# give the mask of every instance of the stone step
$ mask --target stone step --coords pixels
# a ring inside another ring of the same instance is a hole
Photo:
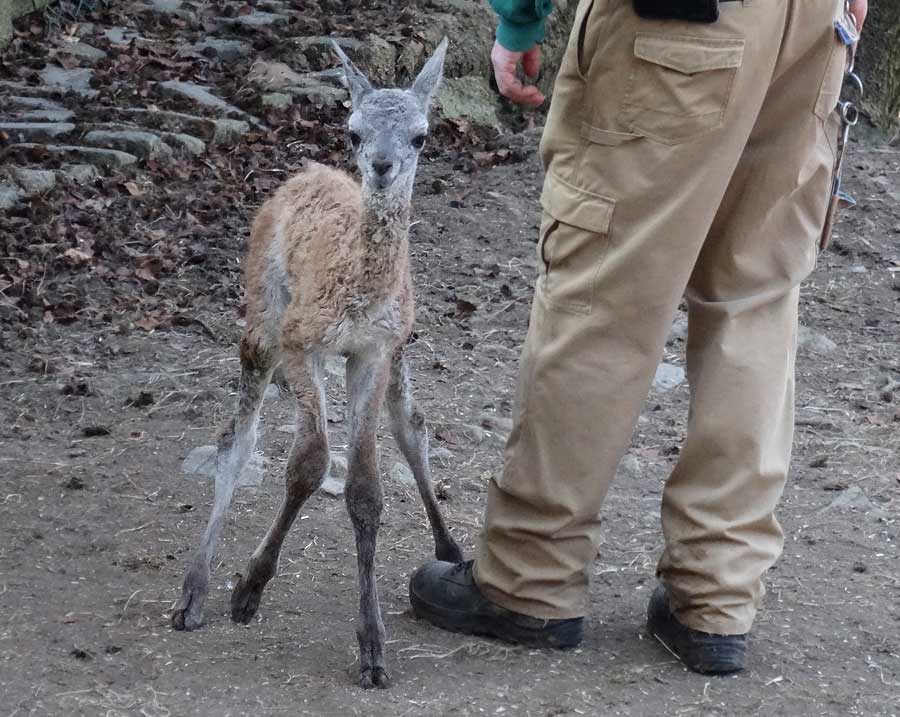
[[[286,24],[290,19],[288,15],[279,13],[274,13],[254,10],[250,13],[233,17],[219,17],[218,21],[228,27],[252,30],[269,27],[279,24]]]
[[[6,121],[31,123],[40,122],[66,122],[74,118],[75,114],[68,110],[41,110],[14,111],[8,114],[7,117],[0,119],[1,123]]]
[[[139,37],[134,31],[121,27],[112,27],[104,30],[104,35],[111,44],[118,45],[125,45]]]
[[[16,142],[42,142],[55,140],[74,131],[76,127],[74,124],[65,122],[0,122],[0,131],[9,135]]]
[[[85,98],[93,98],[98,96],[99,92],[90,88],[90,82],[93,71],[88,68],[80,68],[68,69],[53,65],[48,65],[39,73],[45,86],[53,88],[62,93],[73,93]]]
[[[64,105],[52,100],[42,97],[18,96],[2,97],[2,102],[5,107],[16,108],[22,110],[53,111],[61,112],[67,111]]]
[[[250,55],[252,51],[252,46],[248,43],[239,40],[223,38],[208,38],[193,45],[193,49],[205,56],[214,56],[226,62],[234,61]]]
[[[60,145],[29,143],[20,143],[8,146],[10,150],[21,150],[27,152],[47,153],[55,157],[75,163],[87,163],[103,169],[122,169],[138,162],[138,157],[126,152],[110,149],[76,145]]]
[[[140,108],[127,108],[117,111],[117,115],[157,130],[161,130],[177,134],[185,134],[197,137],[216,146],[230,146],[239,141],[241,136],[250,130],[250,124],[244,120],[207,118],[178,112]]]
[[[173,97],[177,97],[189,100],[195,104],[205,108],[215,110],[223,114],[237,116],[254,125],[261,128],[266,128],[259,120],[213,94],[208,87],[194,83],[177,80],[169,80],[158,84],[158,86],[162,93]]]
[[[17,96],[18,99],[44,99],[65,97],[69,91],[64,87],[55,85],[29,85],[18,82],[6,80],[0,80],[0,93],[5,92]],[[78,97],[73,100],[77,102],[83,99],[92,97],[99,93],[92,91],[94,95]],[[0,97],[0,102],[6,102],[7,97]],[[66,109],[62,106],[57,104],[59,109]]]
[[[94,181],[100,176],[96,166],[92,164],[74,163],[68,163],[63,165],[57,172],[58,178],[65,179],[78,184],[82,184]]]
[[[98,130],[124,133],[135,132],[149,133],[157,136],[172,149],[191,156],[200,156],[206,153],[206,143],[201,139],[188,133],[167,131],[149,128],[142,125],[108,122],[110,123],[90,123],[81,126],[87,130]]]
[[[22,194],[18,187],[9,182],[0,182],[0,211],[9,210],[16,206],[22,198]]]
[[[103,50],[80,41],[72,43],[67,43],[61,46],[57,50],[57,54],[67,55],[77,57],[82,61],[92,65],[105,59],[108,57],[107,53]]]
[[[26,197],[34,196],[50,190],[56,185],[56,175],[53,170],[39,169],[34,169],[19,167],[11,167],[9,171],[10,176],[20,188],[22,194]]]
[[[127,129],[129,130],[92,130],[86,133],[82,139],[88,145],[121,151],[145,159],[158,159],[166,161],[171,160],[173,156],[173,150],[157,134],[145,131]]]
[[[264,90],[290,94],[318,105],[338,105],[348,98],[348,93],[340,83],[341,72],[332,70],[300,74],[284,63],[258,60],[251,66],[248,76],[249,81]],[[267,106],[288,106],[277,98],[267,100],[264,96],[263,104]]]
[[[172,148],[179,151],[184,154],[194,156],[202,156],[206,151],[206,145],[204,141],[192,135],[184,133],[179,133],[165,132],[160,134],[161,139]]]

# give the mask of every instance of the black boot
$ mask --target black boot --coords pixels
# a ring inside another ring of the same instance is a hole
[[[581,642],[583,635],[583,618],[544,620],[513,612],[491,602],[480,592],[473,578],[473,560],[456,564],[439,561],[433,561],[423,566],[412,575],[410,582],[410,599],[415,616],[430,622],[436,626],[449,631],[486,636],[531,647],[561,648],[574,647]]]
[[[649,602],[647,620],[649,633],[671,650],[689,669],[702,674],[711,675],[723,675],[741,671],[746,667],[747,655],[747,635],[718,635],[695,630],[681,624],[671,611],[668,593],[664,587],[660,585],[654,590]]]

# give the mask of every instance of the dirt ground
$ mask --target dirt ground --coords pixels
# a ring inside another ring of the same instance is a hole
[[[143,168],[140,196],[121,190],[126,177],[113,176],[81,190],[59,189],[2,219],[3,260],[28,278],[6,289],[0,336],[0,715],[9,715],[523,715],[899,715],[900,711],[900,363],[900,150],[871,142],[854,146],[847,185],[860,204],[845,214],[834,242],[803,290],[794,469],[779,512],[786,536],[784,556],[769,575],[766,605],[754,628],[749,670],[737,677],[713,679],[691,674],[644,632],[643,617],[661,544],[659,506],[662,484],[677,458],[686,423],[688,387],[652,392],[603,514],[605,530],[593,571],[591,609],[584,645],[570,653],[531,651],[442,632],[410,617],[407,577],[432,551],[430,535],[416,492],[389,475],[400,454],[385,434],[382,444],[386,507],[379,539],[378,570],[392,688],[364,693],[353,684],[357,587],[353,537],[342,499],[319,493],[309,501],[286,542],[281,565],[252,626],[236,626],[227,618],[230,589],[282,499],[280,473],[289,446],[290,402],[274,395],[264,407],[260,447],[269,460],[262,485],[238,490],[212,580],[204,628],[192,633],[172,632],[168,620],[187,560],[212,504],[212,481],[181,472],[182,461],[194,447],[212,444],[235,399],[240,330],[239,258],[252,211],[276,182],[304,158],[273,139],[259,138],[251,165],[247,148],[208,157],[208,168]],[[495,145],[464,151],[440,134],[419,172],[412,243],[419,302],[415,340],[409,348],[417,393],[434,432],[435,470],[449,522],[468,555],[474,550],[489,476],[499,471],[532,288],[541,175],[534,132],[515,139],[515,151],[490,157]],[[333,447],[341,450],[344,418],[340,376],[328,379]],[[683,366],[683,317],[677,318],[665,361]],[[60,256],[87,235],[97,259],[72,263]]]

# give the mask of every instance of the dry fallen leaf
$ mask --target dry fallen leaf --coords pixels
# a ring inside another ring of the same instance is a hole
[[[91,259],[92,255],[74,248],[70,248],[64,252],[64,256],[72,262],[72,264],[78,266],[87,262]]]
[[[159,320],[153,317],[148,316],[138,320],[135,322],[135,326],[149,332],[153,330],[160,324]]]
[[[131,196],[140,196],[144,194],[143,189],[142,191],[134,181],[129,181],[124,183],[125,188]]]

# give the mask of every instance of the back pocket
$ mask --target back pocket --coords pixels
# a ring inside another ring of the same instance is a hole
[[[737,70],[742,65],[745,43],[744,39],[722,39],[637,32],[634,49],[635,63],[622,112],[623,125],[631,132],[639,133],[667,144],[680,144],[722,127],[729,103]]]

